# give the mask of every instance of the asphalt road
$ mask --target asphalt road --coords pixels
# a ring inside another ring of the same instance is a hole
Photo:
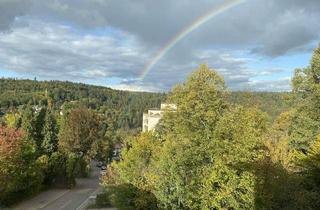
[[[29,200],[24,201],[13,208],[19,210],[33,210],[37,209],[46,210],[75,210],[84,205],[83,204],[91,195],[96,194],[99,190],[99,168],[93,167],[94,168],[90,177],[86,178],[77,179],[77,183],[76,187],[70,190],[64,189],[54,189],[43,192],[33,198]]]

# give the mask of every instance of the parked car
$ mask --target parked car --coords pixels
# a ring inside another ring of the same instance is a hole
[[[102,176],[106,175],[107,171],[106,169],[101,169],[100,174]]]

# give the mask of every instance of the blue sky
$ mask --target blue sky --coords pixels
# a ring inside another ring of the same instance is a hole
[[[5,69],[0,69],[0,73],[1,77],[20,77],[23,76],[19,74],[12,71],[4,70]]]
[[[44,80],[66,80],[106,86],[118,89],[145,91],[167,91],[176,84],[184,81],[187,76],[203,62],[223,76],[231,90],[276,91],[290,91],[290,78],[295,68],[306,67],[311,57],[313,49],[318,46],[320,35],[320,2],[316,0],[301,1],[297,0],[248,0],[231,8],[212,18],[185,37],[157,62],[143,80],[139,80],[144,68],[166,44],[181,32],[185,28],[193,24],[195,20],[225,4],[238,2],[238,0],[205,0],[193,1],[187,0],[177,1],[165,0],[156,2],[145,0],[132,1],[126,0],[112,1],[90,0],[65,0],[47,1],[25,0],[6,0],[0,2],[0,77],[11,77]]]

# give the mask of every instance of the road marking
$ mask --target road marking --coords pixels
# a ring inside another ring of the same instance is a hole
[[[59,208],[59,209],[63,209],[73,201],[71,200],[69,200],[69,201],[65,203],[65,204],[60,207]]]
[[[54,199],[46,203],[39,207],[39,209],[42,209],[46,207],[56,201],[67,193],[71,191],[69,190],[67,190],[65,191],[58,196]]]
[[[97,194],[100,190],[100,188],[98,188],[98,189],[91,193],[88,197],[84,202],[80,204],[81,205],[77,207],[76,210],[80,210],[85,209],[85,208],[87,204],[87,203],[92,195]]]
[[[92,190],[95,190],[91,188],[87,188],[89,189],[83,189],[77,190],[77,192],[75,193],[80,194],[85,194]]]

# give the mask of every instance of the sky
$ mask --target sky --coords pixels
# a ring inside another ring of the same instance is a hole
[[[45,80],[64,80],[105,86],[117,89],[137,91],[153,91],[162,92],[170,90],[173,86],[182,81],[203,62],[223,76],[230,90],[271,91],[291,91],[290,82],[294,69],[308,66],[314,48],[318,47],[320,36],[320,0],[181,0],[177,1],[169,0],[60,0],[0,0],[0,77],[9,77]],[[192,28],[198,20],[228,4],[232,5],[214,15],[196,27]],[[187,29],[191,29],[180,40],[175,39]],[[173,40],[177,41],[169,48],[165,49]]]

